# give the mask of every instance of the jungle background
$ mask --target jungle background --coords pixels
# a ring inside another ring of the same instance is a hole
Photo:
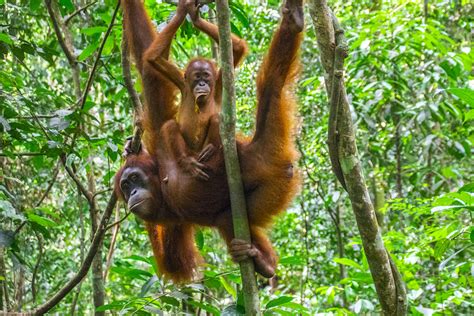
[[[349,46],[345,78],[357,135],[359,153],[385,243],[406,282],[410,315],[468,315],[473,313],[474,264],[472,260],[474,236],[472,217],[474,209],[473,154],[474,143],[473,18],[473,4],[463,0],[441,1],[413,0],[379,1],[350,0],[328,2],[345,30]],[[29,311],[48,300],[77,272],[90,246],[91,238],[113,188],[113,176],[123,161],[121,155],[126,138],[133,134],[133,111],[123,78],[121,61],[122,11],[113,19],[117,1],[61,0],[0,1],[0,311]],[[296,140],[301,155],[299,166],[304,179],[300,195],[272,229],[271,238],[280,257],[277,277],[271,280],[258,279],[262,306],[268,315],[313,315],[319,313],[336,315],[379,314],[380,308],[348,198],[332,172],[327,149],[328,102],[313,24],[307,11],[306,34],[301,52],[302,72],[296,88],[299,110]],[[240,270],[230,259],[217,232],[203,228],[196,233],[196,243],[207,262],[197,282],[180,287],[158,278],[144,226],[119,203],[90,272],[52,311],[61,314],[173,314],[225,314],[225,309],[239,300]],[[248,135],[254,129],[256,73],[280,16],[280,1],[231,1],[232,31],[247,40],[251,51],[236,76],[238,129]],[[216,57],[211,41],[186,22],[178,33],[172,49],[173,59],[182,67],[191,56]],[[160,1],[144,1],[159,30],[177,7]],[[212,18],[214,5],[202,9],[205,18]],[[137,72],[131,67],[136,90],[141,92]],[[63,36],[61,44],[54,29],[53,16]],[[81,186],[93,194],[92,203],[84,195]],[[70,49],[71,56],[66,55],[62,45]],[[101,46],[110,24],[111,32]]]

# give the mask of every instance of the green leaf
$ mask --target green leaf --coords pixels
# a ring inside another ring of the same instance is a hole
[[[125,301],[114,301],[114,302],[97,307],[96,310],[98,312],[112,310],[120,310],[129,303]]]
[[[78,57],[78,61],[83,61],[86,59],[95,52],[99,45],[99,43],[93,43],[84,49]]]
[[[69,10],[74,10],[74,5],[72,1],[73,0],[59,0],[59,2],[61,5],[62,6]]]
[[[112,51],[114,47],[115,41],[115,40],[113,36],[109,36],[106,41],[104,46],[103,53],[101,54],[105,55],[109,55]]]
[[[474,193],[474,182],[470,183],[469,183],[461,187],[458,191],[459,192],[463,192]]]
[[[248,17],[243,9],[237,2],[233,1],[230,6],[231,11],[242,24],[245,28],[248,28],[250,26],[250,22],[248,18]]]
[[[126,259],[136,261],[143,262],[148,264],[150,263],[148,259],[144,257],[137,255],[131,255],[131,256],[124,258]]]
[[[231,24],[231,29],[232,33],[233,33],[239,37],[242,37],[242,35],[240,31],[237,27],[233,22],[229,23]]]
[[[353,267],[359,269],[359,270],[363,270],[362,266],[357,263],[354,261],[350,259],[346,258],[334,258],[333,261],[340,264]]]
[[[200,229],[196,231],[195,236],[195,241],[197,246],[199,250],[202,250],[204,246],[204,235],[202,230]]]
[[[171,305],[177,307],[181,306],[180,305],[179,301],[175,298],[170,296],[164,295],[160,297],[160,299],[163,303]]]
[[[474,90],[467,88],[451,88],[446,90],[450,92],[450,93],[454,95],[467,104],[472,107],[474,107]]]
[[[219,277],[221,283],[229,294],[235,299],[237,295],[237,294],[234,288],[231,284],[229,284],[225,278],[221,276],[220,279]]]
[[[42,1],[40,0],[30,0],[30,4],[29,4],[31,12],[32,11],[36,11],[38,10],[40,6]]]
[[[144,297],[149,291],[153,285],[155,283],[158,281],[158,277],[156,275],[152,275],[152,277],[143,285],[139,295],[140,297]]]
[[[304,265],[306,264],[305,259],[299,256],[289,256],[280,259],[279,262],[280,265]]]
[[[115,267],[111,268],[111,271],[118,274],[129,277],[133,279],[150,280],[148,279],[152,277],[152,275],[150,272],[138,269],[129,268],[125,267]]]
[[[266,305],[267,310],[268,309],[274,307],[283,305],[292,301],[294,298],[290,296],[281,296],[277,298],[269,301]]]
[[[106,31],[107,29],[107,27],[103,26],[94,26],[96,27],[85,28],[80,31],[81,33],[89,36],[92,35],[99,33],[102,33]]]
[[[8,34],[2,33],[0,33],[0,41],[5,42],[3,43],[11,44],[9,45],[13,44],[13,41]]]
[[[56,219],[60,220],[61,218],[61,216],[57,213],[50,207],[49,207],[43,206],[45,207],[41,207],[34,209],[48,215]]]
[[[469,110],[467,113],[464,114],[464,122],[466,122],[474,119],[474,109]]]
[[[37,215],[33,213],[27,213],[27,217],[30,222],[33,222],[43,227],[49,228],[57,226],[57,223],[47,218]]]
[[[464,205],[458,206],[460,205],[450,205],[446,206],[438,206],[431,209],[432,213],[443,211],[450,209],[456,209],[463,208],[467,207]]]
[[[440,66],[446,73],[446,74],[454,80],[456,80],[459,76],[461,72],[461,66],[459,63],[455,63],[455,62],[451,60],[452,61],[444,60],[440,65]]]

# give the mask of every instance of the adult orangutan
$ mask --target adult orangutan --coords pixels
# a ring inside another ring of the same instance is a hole
[[[237,144],[246,199],[252,240],[251,245],[234,238],[229,196],[222,151],[215,150],[207,154],[203,162],[199,161],[207,147],[204,143],[219,142],[218,121],[213,113],[210,118],[210,126],[200,139],[207,139],[196,147],[199,153],[188,144],[176,118],[176,111],[171,105],[176,89],[193,91],[193,80],[186,76],[182,78],[176,68],[172,69],[167,61],[170,41],[165,43],[158,51],[152,41],[161,35],[155,35],[143,6],[134,1],[124,1],[124,15],[125,29],[142,78],[146,100],[144,150],[138,154],[128,156],[125,164],[117,174],[115,187],[117,194],[127,202],[130,210],[145,221],[160,272],[176,282],[189,280],[201,260],[194,243],[193,225],[217,227],[227,243],[233,259],[239,261],[249,257],[253,258],[257,272],[269,278],[274,275],[277,258],[265,231],[272,222],[272,218],[286,208],[298,191],[299,177],[292,167],[297,159],[292,133],[295,102],[291,89],[299,69],[298,54],[304,22],[302,0],[287,0],[282,9],[282,20],[272,40],[268,54],[265,58],[257,76],[257,106],[256,131],[251,140],[240,139]],[[192,173],[181,165],[182,158],[190,156],[204,165],[201,169],[209,176],[204,179]],[[192,5],[186,5],[183,1],[178,4],[177,21],[182,20],[183,11],[190,13],[196,26],[203,22]],[[215,104],[220,104],[220,75],[208,77],[210,89],[214,94]],[[146,50],[151,48],[155,53]],[[205,59],[197,59],[206,63]]]

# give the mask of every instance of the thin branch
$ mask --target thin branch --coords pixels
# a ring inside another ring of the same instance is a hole
[[[81,110],[84,108],[88,94],[92,85],[93,80],[100,61],[101,56],[106,42],[113,28],[116,17],[120,7],[120,0],[118,0],[116,7],[112,16],[112,18],[103,38],[98,50],[96,58],[89,76],[80,101],[79,107]]]
[[[39,156],[43,156],[47,155],[47,153],[35,152],[20,152],[18,153],[0,153],[0,157],[10,157],[12,156],[17,157],[32,156],[30,157]]]
[[[127,218],[131,212],[127,212],[126,216],[121,220],[116,221],[115,223],[108,226],[107,231],[112,225],[114,228],[111,239],[109,249],[106,260],[105,269],[103,279],[107,280],[108,273],[110,269],[117,239],[120,227],[121,222]],[[115,218],[116,220],[120,218],[119,205],[118,203],[116,207]]]
[[[68,41],[64,35],[63,37],[62,26],[62,22],[58,16],[53,4],[52,0],[45,0],[46,5],[47,9],[52,21],[54,30],[56,34],[58,41],[67,58],[70,65],[76,64],[76,58],[70,44],[66,42]]]
[[[43,238],[38,234],[40,233],[35,232],[36,237],[38,241],[38,246],[39,252],[37,260],[35,265],[34,268],[31,281],[31,286],[33,303],[35,303],[37,294],[36,285],[37,275],[40,265],[44,252],[42,240],[41,238]]]
[[[113,28],[114,24],[118,11],[120,7],[120,0],[118,0],[117,5],[113,13],[112,18],[103,38],[98,50],[96,58],[94,62],[93,67],[90,73],[81,97],[78,101],[78,106],[81,111],[84,107],[89,93],[91,88],[95,73],[98,67],[105,44]],[[71,142],[69,146],[72,150],[76,141],[78,134],[78,129],[73,134]]]
[[[84,196],[87,200],[92,209],[92,207],[94,203],[94,199],[93,195],[81,182],[74,171],[68,166],[66,162],[66,158],[65,154],[61,154],[60,160],[68,174],[75,183],[80,191]]]
[[[59,117],[59,115],[55,114],[51,115],[36,115],[36,118],[41,119],[49,119],[57,117]],[[24,119],[32,119],[35,117],[31,116],[17,116],[15,117],[10,118],[13,119],[19,119],[17,120]]]
[[[127,211],[126,215],[124,217],[117,221],[109,225],[106,229],[108,230],[113,227],[119,225],[129,217],[131,213],[130,211]]]
[[[78,9],[64,19],[64,24],[67,25],[71,20],[73,18],[77,15],[83,11],[88,9],[91,6],[97,3],[99,1],[94,1]]]
[[[112,188],[107,188],[109,189],[105,189],[100,191],[96,191],[93,195],[92,198],[93,196],[93,200],[94,199],[99,195],[109,192],[113,190]]]
[[[59,171],[60,162],[58,161],[54,169],[52,178],[43,194],[40,199],[36,204],[35,206],[38,207],[40,206],[48,195],[53,186],[56,181]]]
[[[134,110],[134,124],[136,127],[134,131],[134,136],[131,141],[131,151],[137,154],[140,150],[141,142],[142,131],[143,132],[140,119],[142,113],[143,107],[138,94],[134,88],[134,84],[132,79],[130,67],[129,50],[128,42],[126,37],[125,30],[122,33],[121,53],[122,71],[124,79],[124,83],[130,97],[131,102]],[[122,26],[125,27],[125,24]]]
[[[136,114],[140,114],[143,108],[143,107],[138,94],[134,88],[134,84],[131,73],[130,57],[129,51],[129,47],[125,32],[122,32],[121,54],[122,72],[124,79],[124,83],[127,90],[128,91],[133,108]]]
[[[110,197],[106,208],[101,219],[97,230],[94,235],[91,245],[83,262],[80,267],[78,272],[52,297],[34,311],[34,315],[43,315],[55,306],[87,275],[93,260],[103,240],[110,217],[117,201],[117,197],[114,192]]]

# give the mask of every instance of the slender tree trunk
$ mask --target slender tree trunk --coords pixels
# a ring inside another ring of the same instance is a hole
[[[310,0],[310,12],[315,26],[318,43],[321,53],[321,59],[325,73],[326,88],[330,97],[329,146],[329,151],[334,170],[336,175],[347,192],[349,196],[371,273],[373,277],[383,314],[388,315],[406,315],[406,291],[400,275],[393,261],[385,248],[372,203],[366,186],[356,145],[355,134],[348,101],[343,81],[344,60],[347,55],[347,47],[345,43],[344,34],[337,20],[328,7],[325,0]]]
[[[234,76],[232,46],[229,14],[229,6],[227,0],[216,0],[218,24],[219,28],[220,58],[222,72],[223,92],[223,103],[221,117],[220,132],[223,146],[228,183],[229,187],[235,237],[246,241],[250,243],[251,241],[246,205],[237,152],[235,133],[236,118],[235,97]],[[261,314],[253,261],[250,258],[240,263],[240,269],[242,278],[245,308],[247,315],[259,315]]]
[[[98,250],[96,255],[93,260],[92,265],[92,275],[93,297],[94,305],[96,308],[105,304],[105,296],[103,266],[103,249],[102,244]],[[97,204],[94,198],[93,204],[90,208],[91,234],[91,240],[97,230],[99,221],[100,221],[98,211]],[[92,156],[88,159],[89,163],[89,169],[87,172],[88,186],[89,192],[95,194],[96,191],[94,175],[94,169],[92,160]],[[95,312],[95,315],[103,316],[106,313],[102,312]]]

